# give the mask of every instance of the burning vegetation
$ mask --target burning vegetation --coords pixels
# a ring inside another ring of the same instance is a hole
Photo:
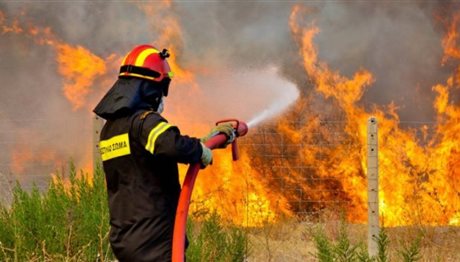
[[[390,103],[363,103],[364,97],[381,80],[372,70],[362,67],[342,73],[321,57],[322,46],[315,42],[323,29],[312,19],[318,11],[301,5],[288,6],[289,14],[285,22],[287,39],[294,51],[288,54],[289,62],[272,59],[282,76],[296,83],[300,93],[298,99],[277,120],[251,130],[241,153],[240,161],[233,163],[227,151],[215,152],[214,165],[201,172],[193,195],[192,214],[214,210],[238,224],[255,225],[273,221],[283,215],[314,214],[333,208],[346,210],[347,219],[352,222],[365,222],[367,217],[366,142],[366,123],[370,116],[377,116],[379,127],[380,211],[386,225],[393,226],[410,224],[443,225],[460,225],[460,156],[460,108],[457,99],[460,78],[458,32],[460,13],[448,15],[437,25],[445,30],[440,42],[444,52],[438,66],[444,65],[443,74],[448,78],[431,86],[433,98],[430,105],[435,115],[432,122],[408,128],[401,125],[400,104]],[[18,15],[10,15],[0,6],[0,34],[2,38],[18,38],[2,44],[19,43],[29,48],[40,48],[52,53],[55,74],[49,77],[60,86],[59,94],[52,94],[67,100],[49,108],[58,111],[66,106],[65,113],[83,115],[88,117],[95,101],[110,87],[123,54],[130,46],[122,44],[123,50],[117,50],[108,45],[95,51],[80,42],[68,42],[51,27],[32,23]],[[145,17],[148,35],[140,40],[166,47],[173,53],[170,61],[174,74],[172,97],[166,109],[173,123],[196,136],[205,133],[212,121],[231,116],[231,107],[244,107],[244,103],[227,102],[224,111],[204,109],[203,104],[212,108],[213,103],[189,101],[191,97],[204,97],[208,88],[201,79],[214,75],[219,76],[226,67],[219,64],[206,66],[198,57],[186,55],[187,46],[184,41],[187,31],[177,13],[182,9],[167,1],[158,5],[135,4],[132,11]],[[10,155],[1,161],[8,161],[12,172],[20,174],[35,163],[62,163],[75,154],[65,154],[59,144],[72,148],[81,147],[75,152],[81,155],[81,165],[86,166],[92,149],[68,138],[58,138],[45,150],[41,145],[29,144],[34,150],[11,146]],[[222,53],[217,52],[199,53],[206,62]],[[81,136],[77,131],[68,135],[89,142],[90,137]],[[30,126],[11,125],[14,130],[35,130]],[[251,96],[259,95],[245,90],[248,94],[245,103],[251,105]],[[24,6],[18,14],[27,18],[28,8]],[[6,109],[0,107],[0,116],[11,116]],[[204,111],[209,112],[201,119],[193,118]],[[44,133],[35,132],[34,137],[48,136]],[[77,130],[81,123],[72,123],[71,127]],[[9,136],[5,139],[19,140],[23,138]],[[254,116],[247,112],[242,114],[243,118]],[[232,91],[218,89],[230,96]],[[247,111],[261,110],[248,106]],[[16,76],[32,77],[33,73]],[[186,166],[180,173],[185,174]],[[246,89],[251,89],[250,82]]]

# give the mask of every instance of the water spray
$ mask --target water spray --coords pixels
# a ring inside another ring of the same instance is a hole
[[[253,127],[257,125],[268,118],[271,117],[276,114],[279,113],[279,108],[273,106],[263,111],[254,117],[247,123],[248,127]]]
[[[250,120],[247,122],[247,126],[252,128],[253,127],[270,118],[280,113],[293,101],[295,101],[295,99],[290,98],[282,101],[281,100],[274,103],[269,107],[264,110],[255,116]],[[287,102],[287,104],[285,100],[289,101]]]
[[[283,90],[283,91],[273,95],[277,99],[272,102],[259,113],[252,117],[252,119],[247,122],[248,127],[253,127],[268,119],[280,114],[282,112],[287,109],[290,105],[296,101],[299,96],[299,91],[296,86],[291,83],[283,81],[279,83],[278,89]],[[279,88],[282,87],[282,89]]]
[[[172,252],[172,262],[183,262],[185,257],[185,246],[186,224],[192,191],[199,169],[200,171],[200,163],[195,163],[190,166],[186,174],[180,195],[176,214],[173,237]],[[227,119],[216,122],[216,125],[227,123],[232,123],[236,137],[232,143],[232,156],[234,161],[238,160],[239,155],[237,145],[237,138],[246,135],[248,131],[248,125],[241,121],[234,119]],[[227,141],[227,136],[222,133],[217,133],[204,143],[209,149],[215,149],[224,145]]]

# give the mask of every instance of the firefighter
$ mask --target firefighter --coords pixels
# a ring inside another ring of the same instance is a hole
[[[212,152],[197,138],[182,135],[177,127],[169,123],[161,114],[164,107],[164,98],[168,95],[169,85],[173,75],[167,62],[168,52],[164,48],[161,52],[151,45],[139,45],[128,53],[122,62],[118,79],[93,111],[98,115],[107,120],[101,132],[99,145],[107,184],[111,228],[109,238],[113,252],[119,261],[171,261],[173,228],[180,191],[177,163],[195,163],[200,162],[203,168],[212,162]],[[218,132],[226,134],[229,144],[234,138],[234,129],[229,125],[221,125],[211,130],[210,135]]]

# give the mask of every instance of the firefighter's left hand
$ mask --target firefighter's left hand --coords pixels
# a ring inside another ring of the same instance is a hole
[[[202,143],[204,143],[214,136],[220,133],[222,133],[226,135],[227,139],[226,143],[218,148],[224,148],[229,144],[233,142],[236,136],[234,127],[233,127],[231,123],[225,123],[216,126],[212,128],[208,135],[200,139]]]
[[[208,165],[212,163],[212,151],[202,143],[201,144],[202,148],[201,163],[201,168],[205,168]]]

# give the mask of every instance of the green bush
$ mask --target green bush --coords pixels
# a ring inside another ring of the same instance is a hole
[[[115,259],[111,251],[108,239],[109,225],[109,216],[107,196],[103,171],[99,168],[95,171],[92,179],[86,174],[81,173],[77,176],[76,168],[71,164],[70,169],[67,176],[57,175],[46,191],[42,192],[35,186],[29,192],[23,189],[18,182],[13,190],[13,203],[8,207],[0,202],[0,261],[110,261]],[[187,261],[243,261],[246,254],[247,239],[245,233],[239,228],[232,226],[224,227],[220,222],[220,218],[215,214],[200,222],[190,220],[188,224],[188,234],[190,245],[187,251]]]
[[[58,175],[47,191],[42,193],[35,185],[30,192],[25,191],[18,183],[13,190],[13,201],[10,207],[0,206],[0,261],[30,261],[34,260],[45,261],[53,260],[80,261],[106,261],[113,258],[108,241],[109,217],[104,175],[100,168],[95,171],[93,179],[89,179],[88,175],[81,173],[78,177],[75,167],[71,165],[67,179],[62,174]]]
[[[397,252],[404,262],[412,262],[420,260],[422,258],[420,253],[421,251],[421,236],[418,236],[415,240],[408,244],[406,243],[402,243],[402,249],[401,249]]]
[[[362,241],[354,245],[350,243],[345,222],[343,220],[337,239],[334,240],[327,237],[323,228],[316,229],[313,233],[313,238],[316,248],[316,252],[315,256],[319,261],[324,262],[340,261],[341,262],[353,261],[370,262],[385,262],[390,261],[389,252],[389,238],[385,228],[381,228],[378,235],[374,239],[377,243],[378,251],[376,257],[369,257],[366,246]],[[396,250],[404,262],[413,262],[421,260],[420,249],[421,238],[419,236],[415,241],[408,243],[402,243],[402,249]]]
[[[187,261],[244,261],[245,257],[247,254],[247,236],[244,231],[240,228],[233,226],[224,227],[219,216],[214,213],[204,220],[200,222],[190,221],[187,224],[187,233],[189,240],[189,246],[186,252]]]
[[[313,238],[317,251],[316,256],[319,261],[326,262],[339,261],[343,262],[350,261],[366,261],[367,257],[363,256],[363,252],[361,246],[361,242],[355,245],[351,244],[347,234],[347,229],[344,221],[341,225],[339,232],[338,237],[335,241],[330,240],[326,235],[322,228],[317,229],[313,234]]]

